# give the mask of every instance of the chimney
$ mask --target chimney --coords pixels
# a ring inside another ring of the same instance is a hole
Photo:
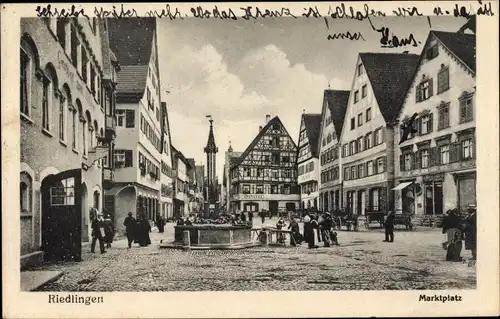
[[[266,123],[265,121],[266,125],[270,120],[270,115],[268,114],[266,114]]]
[[[404,51],[403,54],[408,54],[410,52],[408,51]]]

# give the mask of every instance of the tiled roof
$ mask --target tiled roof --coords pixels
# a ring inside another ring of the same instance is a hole
[[[156,27],[156,23],[155,18],[122,18],[118,19],[107,19],[108,23],[109,40],[111,49],[116,55],[121,65],[145,65],[149,64],[153,43],[153,37]]]
[[[469,34],[450,32],[436,31],[432,30],[431,33],[450,51],[468,67],[471,71],[476,72],[476,36],[473,34]]]
[[[325,90],[324,95],[324,99],[330,112],[335,131],[337,136],[341,135],[345,115],[349,98],[350,91],[344,90]]]
[[[254,148],[258,142],[261,138],[267,131],[269,127],[275,123],[279,123],[285,132],[290,138],[290,139],[296,148],[297,147],[295,143],[291,137],[290,136],[285,127],[277,115],[273,119],[269,120],[269,122],[261,129],[257,135],[242,154],[238,157],[234,158],[230,158],[231,168],[230,166],[231,169],[241,164],[241,163],[246,157]]]
[[[404,53],[360,53],[360,57],[367,74],[380,110],[386,122],[391,123],[398,114],[402,104],[406,90],[412,78],[419,60],[419,55]]]
[[[143,93],[145,89],[146,85],[147,76],[148,70],[148,65],[128,65],[124,66],[121,66],[121,71],[117,73],[117,86],[116,90],[117,94],[124,93]]]
[[[305,124],[306,132],[308,139],[311,153],[313,157],[318,157],[319,148],[318,147],[319,134],[321,126],[321,114],[302,114]]]

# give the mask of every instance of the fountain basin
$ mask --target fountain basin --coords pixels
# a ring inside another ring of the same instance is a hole
[[[165,244],[160,244],[160,247],[165,248],[179,248],[202,249],[240,249],[259,246],[259,243],[253,242],[251,234],[252,230],[251,226],[243,225],[219,224],[195,224],[193,225],[180,225],[174,226],[175,232],[175,240],[173,243]],[[189,241],[185,233],[187,230],[189,233]]]

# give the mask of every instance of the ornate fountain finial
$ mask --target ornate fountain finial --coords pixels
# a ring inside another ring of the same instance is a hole
[[[218,152],[218,148],[216,147],[214,135],[213,130],[213,120],[211,115],[206,115],[206,118],[209,118],[210,125],[208,141],[206,146],[205,149],[205,153],[216,153]]]

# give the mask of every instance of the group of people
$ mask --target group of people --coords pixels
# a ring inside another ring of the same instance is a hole
[[[101,254],[107,253],[105,248],[110,248],[114,238],[115,234],[114,224],[109,214],[105,216],[104,214],[100,212],[95,208],[91,208],[91,215],[93,218],[91,225],[91,234],[92,238],[91,247],[91,252],[94,253],[97,241],[99,241],[99,245]]]
[[[137,219],[133,217],[133,213],[129,212],[127,217],[125,219],[123,224],[125,227],[128,243],[128,248],[132,248],[132,243],[137,243],[141,247],[147,246],[151,244],[149,233],[151,232],[151,225],[145,215],[146,214],[140,214]]]
[[[477,248],[476,239],[477,241],[477,230],[476,207],[471,205],[468,210],[468,216],[462,216],[457,209],[449,210],[443,220],[442,233],[447,235],[447,241],[443,243],[443,248],[446,249],[446,261],[462,261],[461,253],[463,248],[463,241],[465,241],[465,250],[471,250],[472,256],[472,260],[476,260]]]

